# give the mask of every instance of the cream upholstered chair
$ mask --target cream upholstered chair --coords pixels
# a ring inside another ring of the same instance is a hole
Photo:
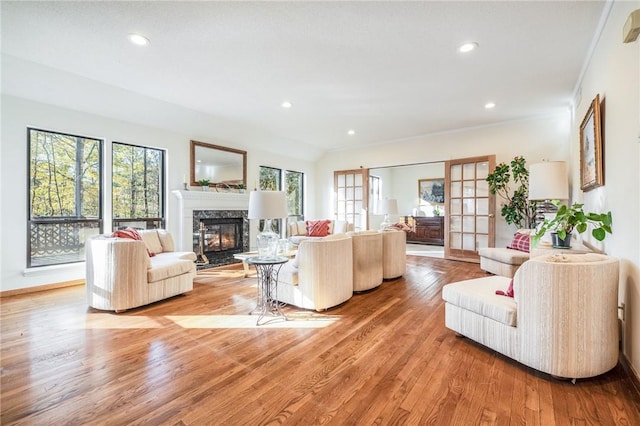
[[[513,282],[514,298],[494,294],[498,290],[506,291],[511,280],[507,277],[495,276],[463,281],[444,286],[442,296],[445,301],[445,325],[455,331],[539,371],[555,376],[575,379],[599,375],[615,367],[618,361],[617,298],[618,291],[619,263],[617,259],[597,254],[558,254],[538,256],[527,261],[516,272]]]
[[[382,284],[383,280],[383,240],[382,235],[379,231],[369,230],[371,231],[348,232],[347,235],[351,236],[353,247],[353,291],[357,292],[369,290]]]
[[[279,272],[278,278],[277,297],[279,301],[306,309],[323,310],[336,306],[350,299],[353,293],[352,245],[351,238],[344,234],[302,240],[299,244],[295,258],[283,265]]]
[[[406,232],[399,230],[388,228],[381,231],[383,243],[383,253],[382,257],[383,271],[383,279],[392,279],[400,277],[406,273]]]
[[[142,240],[109,237],[104,235],[88,238],[86,246],[86,294],[88,305],[98,309],[120,312],[193,290],[193,279],[196,273],[195,252],[175,252],[173,239],[169,233],[163,230],[139,231]],[[148,252],[152,252],[154,256],[150,257]]]

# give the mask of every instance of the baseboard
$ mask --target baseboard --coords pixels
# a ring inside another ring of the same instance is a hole
[[[632,384],[639,398],[640,396],[640,375],[633,367],[624,353],[621,352],[619,357],[620,363],[625,371],[629,377]]]
[[[44,285],[5,291],[0,292],[0,298],[33,293],[55,289],[74,286],[86,284],[84,278],[79,280],[67,281],[63,282]]]

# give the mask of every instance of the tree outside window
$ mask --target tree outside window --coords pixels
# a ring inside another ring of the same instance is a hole
[[[29,215],[28,219],[29,233],[27,267],[33,267],[69,263],[84,261],[84,245],[87,238],[102,231],[101,198],[101,184],[102,140],[32,128],[28,128],[29,160]]]
[[[121,229],[130,226],[141,229],[164,228],[164,150],[113,142],[112,148],[112,161],[113,229]]]

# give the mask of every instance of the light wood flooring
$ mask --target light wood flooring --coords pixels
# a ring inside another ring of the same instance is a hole
[[[604,375],[572,384],[535,371],[445,329],[441,288],[446,283],[485,275],[477,265],[426,257],[408,256],[409,269],[404,278],[385,282],[378,289],[355,296],[345,304],[323,313],[285,308],[294,320],[272,327],[255,327],[255,316],[246,315],[255,305],[256,279],[230,271],[199,275],[192,293],[121,314],[96,311],[85,306],[83,285],[1,299],[1,425],[48,425],[312,425],[319,424],[342,425],[640,425],[640,398],[621,365]]]

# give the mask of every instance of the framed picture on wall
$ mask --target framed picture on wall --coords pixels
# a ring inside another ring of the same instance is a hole
[[[419,179],[418,184],[418,191],[420,200],[427,202],[431,204],[444,204],[445,200],[445,195],[444,180],[442,177],[437,179]]]
[[[584,118],[580,127],[580,163],[581,189],[585,192],[600,186],[604,186],[603,173],[603,158],[600,107],[599,93],[592,102]]]

